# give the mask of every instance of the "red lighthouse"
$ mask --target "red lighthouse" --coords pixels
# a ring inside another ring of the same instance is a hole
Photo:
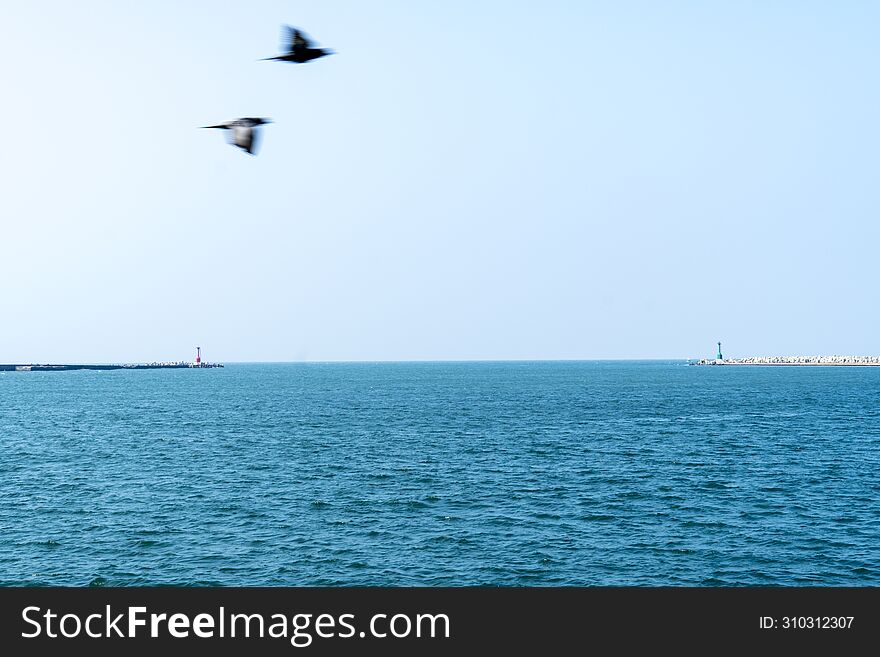
[[[200,347],[197,347],[197,355],[195,361],[196,366],[198,366],[201,364],[200,351]]]

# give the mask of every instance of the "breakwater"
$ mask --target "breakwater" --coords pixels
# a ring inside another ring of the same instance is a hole
[[[63,371],[92,370],[104,371],[111,370],[180,369],[223,368],[221,363],[196,363],[180,361],[181,362],[160,362],[137,364],[0,364],[0,372],[7,371],[59,372]]]
[[[789,356],[755,357],[720,359],[702,359],[692,364],[698,365],[741,365],[778,366],[880,366],[880,356]]]

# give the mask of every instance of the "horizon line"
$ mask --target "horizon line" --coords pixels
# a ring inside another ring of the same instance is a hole
[[[533,362],[537,363],[550,362],[570,363],[583,362],[649,362],[715,360],[713,357],[699,356],[684,357],[680,356],[671,356],[667,357],[656,357],[544,358],[425,358],[403,359],[322,359],[310,360],[306,359],[294,360],[219,360],[213,361],[203,360],[202,363],[235,364],[395,364],[418,363],[524,363]],[[57,361],[40,361],[0,363],[0,366],[55,365],[128,365],[162,362],[170,362],[189,363],[195,360],[178,359],[166,361],[151,360],[147,361],[75,361],[71,362]],[[733,360],[743,358],[763,358],[780,356],[730,356],[723,360]],[[819,355],[810,353],[809,357],[814,357]],[[841,356],[845,354],[829,354],[833,356]]]
[[[591,362],[642,362],[695,361],[708,358],[696,356],[689,357],[671,356],[669,357],[623,357],[601,358],[425,358],[403,359],[327,359],[303,360],[203,360],[202,363],[233,364],[386,364],[427,363],[529,363],[558,362],[562,363]],[[194,362],[194,360],[179,359],[172,361],[159,361],[155,360],[143,361],[24,361],[0,363],[0,366],[61,365],[130,365],[165,362],[186,363]]]
[[[445,363],[494,362],[626,362],[649,361],[676,361],[699,360],[699,357],[622,357],[620,358],[426,358],[404,359],[336,359],[294,360],[233,360],[201,361],[205,363],[211,362],[229,364],[280,364],[381,363]],[[109,365],[138,364],[154,362],[195,362],[192,360],[181,359],[172,361],[96,361],[23,361],[0,363],[0,365]]]

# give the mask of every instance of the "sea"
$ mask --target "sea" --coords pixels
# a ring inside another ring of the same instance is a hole
[[[222,369],[0,373],[0,585],[142,586],[146,585],[613,586],[880,586],[880,367],[700,367],[678,361],[506,362],[231,364]]]

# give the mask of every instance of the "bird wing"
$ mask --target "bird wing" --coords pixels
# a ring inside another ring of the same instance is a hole
[[[288,36],[288,48],[291,53],[299,50],[311,48],[313,44],[312,42],[304,32],[295,27],[287,26]]]
[[[243,126],[237,126],[233,129],[232,138],[233,144],[252,154],[256,140],[256,131],[254,128]]]

